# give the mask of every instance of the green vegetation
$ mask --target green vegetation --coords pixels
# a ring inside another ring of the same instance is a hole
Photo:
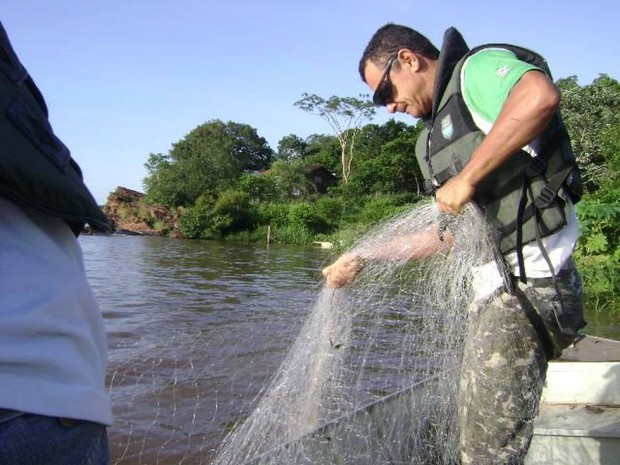
[[[407,208],[421,199],[422,179],[414,154],[414,146],[421,127],[393,121],[380,125],[362,123],[371,119],[375,111],[367,100],[333,97],[326,99],[305,93],[295,105],[324,119],[336,135],[313,134],[305,139],[293,134],[282,137],[275,153],[254,128],[242,124],[212,120],[198,127],[172,146],[168,154],[151,154],[146,164],[148,175],[144,181],[147,204],[166,206],[177,214],[178,229],[187,238],[266,241],[268,227],[271,240],[288,243],[308,244],[320,240],[346,246],[376,223]],[[580,86],[574,76],[557,82],[563,93],[562,112],[582,169],[585,193],[577,208],[583,232],[575,256],[584,279],[588,307],[620,317],[618,277],[620,273],[620,83],[604,74],[589,85]]]
[[[620,274],[620,83],[606,75],[602,75],[589,85],[579,86],[574,76],[557,82],[563,93],[562,112],[580,165],[585,186],[585,193],[581,202],[577,204],[577,213],[580,220],[582,234],[575,254],[575,258],[584,280],[586,307],[599,312],[605,312],[620,320],[620,282],[618,278]]]

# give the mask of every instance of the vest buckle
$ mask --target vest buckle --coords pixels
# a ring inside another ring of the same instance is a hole
[[[535,204],[538,209],[544,209],[548,208],[555,199],[557,192],[556,192],[548,186],[546,184],[538,195],[535,200]]]

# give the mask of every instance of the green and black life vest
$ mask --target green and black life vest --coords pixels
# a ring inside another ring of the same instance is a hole
[[[582,193],[580,176],[571,147],[568,134],[558,112],[541,135],[541,150],[537,157],[533,157],[522,149],[478,185],[474,200],[483,212],[488,222],[498,234],[500,251],[504,254],[516,250],[522,267],[521,245],[548,235],[566,226],[568,211],[567,197],[577,203]],[[460,85],[461,70],[466,58],[484,48],[505,48],[516,54],[519,59],[531,63],[550,75],[546,62],[541,56],[527,49],[505,44],[489,44],[470,50],[457,29],[451,28],[446,31],[438,63],[431,117],[425,120],[425,126],[416,144],[416,155],[426,182],[427,191],[433,192],[462,170],[475,150],[486,136],[475,124],[462,96]]]
[[[4,28],[0,22],[0,195],[5,197],[20,205],[30,207],[65,220],[77,236],[87,222],[91,228],[103,231],[109,231],[109,222],[83,182],[81,170],[66,147],[55,135],[48,120],[47,106],[38,88],[15,54]]]

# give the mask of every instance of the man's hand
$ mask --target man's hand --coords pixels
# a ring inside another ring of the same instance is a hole
[[[323,269],[322,273],[326,278],[326,283],[329,288],[339,288],[347,285],[351,283],[355,277],[362,269],[362,264],[360,259],[357,255],[351,254],[344,254],[331,265]]]
[[[462,213],[466,205],[473,197],[475,193],[475,187],[469,183],[460,175],[456,175],[436,192],[436,198],[439,210],[442,212],[452,214],[458,214]]]

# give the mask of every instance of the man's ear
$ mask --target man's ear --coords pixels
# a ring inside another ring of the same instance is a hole
[[[404,48],[398,51],[398,59],[401,67],[408,67],[411,71],[416,72],[421,68],[422,64],[419,56],[414,52],[408,49]]]

